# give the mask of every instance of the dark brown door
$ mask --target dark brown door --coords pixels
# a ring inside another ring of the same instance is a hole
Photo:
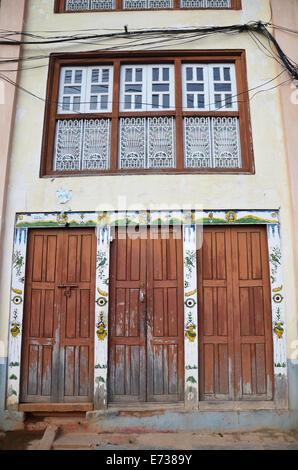
[[[109,333],[109,401],[150,401],[175,402],[183,399],[183,378],[184,344],[183,323],[183,264],[181,232],[176,230],[170,230],[169,235],[162,238],[160,229],[144,228],[138,233],[130,233],[128,237],[119,229],[111,248]]]
[[[93,381],[93,342],[96,242],[94,230],[84,229],[50,229],[46,230],[30,230],[28,244],[27,256],[22,357],[21,402],[83,402],[92,401]]]
[[[199,331],[199,350],[200,400],[271,400],[273,396],[273,366],[269,264],[267,252],[267,244],[266,227],[222,227],[204,228],[203,246],[198,252]]]

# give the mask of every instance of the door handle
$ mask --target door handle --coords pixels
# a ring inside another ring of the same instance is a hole
[[[58,285],[58,288],[64,288],[65,290],[64,295],[68,297],[72,296],[71,295],[71,289],[79,288],[78,287],[78,285]]]

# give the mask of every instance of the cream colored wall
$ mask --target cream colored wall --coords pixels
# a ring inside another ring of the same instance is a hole
[[[7,338],[13,229],[16,212],[46,212],[62,210],[56,199],[56,191],[61,188],[72,190],[72,199],[65,209],[90,211],[102,208],[109,210],[119,209],[119,197],[126,198],[126,208],[137,209],[141,203],[148,209],[154,204],[161,204],[160,209],[177,208],[202,204],[205,209],[281,209],[281,229],[285,267],[285,290],[287,305],[288,344],[296,338],[295,293],[293,278],[292,241],[288,229],[291,219],[285,150],[278,90],[272,90],[265,93],[259,93],[251,102],[250,108],[256,175],[140,175],[49,178],[39,179],[40,158],[44,111],[44,103],[23,92],[18,93],[17,115],[12,150],[4,246],[5,257],[1,269],[1,301],[0,333],[3,340]],[[53,0],[28,0],[28,7],[26,27],[28,31],[53,30],[65,32],[78,29],[99,29],[99,33],[103,32],[102,27],[112,30],[120,30],[127,24],[129,30],[136,29],[174,27],[196,27],[202,25],[224,25],[242,23],[255,19],[267,21],[270,17],[269,0],[243,0],[244,11],[162,11],[107,13],[53,14]],[[246,33],[229,35],[216,35],[198,41],[165,43],[163,49],[245,49],[247,54],[248,85],[253,88],[277,75],[274,62],[263,53]],[[51,52],[95,50],[118,45],[124,50],[130,49],[119,39],[112,42],[101,42],[97,45],[76,44],[52,47],[42,46],[24,48],[24,56],[47,54]],[[47,77],[47,60],[34,63],[43,67],[22,72],[20,85],[40,97],[45,98]],[[148,43],[142,47],[136,45],[135,49],[153,49]]]
[[[295,290],[297,293],[298,287],[298,167],[297,152],[298,140],[297,136],[298,114],[298,81],[295,88],[292,82],[284,86],[280,87],[281,104],[283,116],[284,133],[286,140],[286,144],[291,195],[293,228],[294,228],[293,237],[293,258],[295,261]],[[272,10],[272,22],[277,25],[283,26],[293,30],[298,30],[298,0],[283,0],[283,4],[278,0],[271,0]],[[287,51],[287,55],[294,61],[298,63],[297,35],[291,33],[282,31],[275,29],[274,34],[276,38],[283,50]],[[297,295],[296,316],[298,319],[298,297]],[[282,69],[277,65],[278,73]],[[279,81],[283,81],[282,76]]]
[[[16,89],[6,81],[0,78],[0,262],[1,264],[3,240],[5,225],[4,220],[7,188],[8,184],[9,158],[14,119]],[[0,30],[8,30],[21,31],[23,26],[24,8],[25,0],[19,0],[17,3],[10,0],[2,0],[0,7]],[[20,51],[20,46],[10,46],[0,45],[0,61],[7,60],[19,57]],[[4,63],[0,63],[0,73],[15,82],[17,79],[17,67],[15,63],[10,64]],[[2,336],[0,333],[0,359],[5,356],[5,346],[2,342]],[[1,330],[1,319],[2,315],[0,315],[0,332]],[[14,39],[21,39],[17,35]],[[8,316],[4,315],[5,319]]]

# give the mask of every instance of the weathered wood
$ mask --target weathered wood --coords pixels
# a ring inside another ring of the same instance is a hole
[[[18,409],[19,411],[28,412],[33,412],[37,411],[42,412],[60,412],[83,411],[91,411],[93,408],[93,404],[89,402],[87,403],[23,403],[19,404]]]
[[[157,229],[154,237],[149,238],[151,234],[147,228],[141,228],[139,235],[133,232],[129,233],[126,239],[121,238],[122,229],[119,229],[111,248],[111,269],[110,284],[111,294],[109,322],[110,326],[109,345],[110,352],[109,373],[109,402],[132,401],[177,401],[183,398],[183,313],[182,244],[181,239],[175,240],[172,229],[167,239],[162,238],[161,229]]]
[[[33,230],[29,233],[25,296],[24,325],[22,361],[22,402],[59,402],[92,400],[93,380],[93,352],[94,306],[96,247],[95,232],[90,229],[60,229],[58,230]]]
[[[209,227],[204,229],[204,243],[198,254],[199,326],[200,400],[272,400],[273,364],[271,322],[271,311],[269,283],[269,268],[266,244],[266,229],[262,227]]]

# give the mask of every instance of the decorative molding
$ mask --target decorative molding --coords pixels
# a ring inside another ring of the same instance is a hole
[[[270,271],[271,293],[272,317],[273,342],[274,360],[274,375],[277,376],[287,375],[287,359],[286,336],[285,298],[284,290],[282,266],[282,255],[280,233],[280,227],[271,224],[267,226],[267,233]]]
[[[278,210],[187,210],[157,211],[141,210],[136,211],[59,212],[47,213],[17,213],[16,218],[16,227],[14,237],[9,328],[7,407],[11,409],[17,409],[20,395],[20,378],[21,346],[23,319],[23,302],[28,228],[65,227],[93,227],[97,229],[97,257],[95,303],[94,360],[94,409],[106,408],[107,404],[108,329],[108,317],[109,295],[108,285],[109,271],[109,246],[112,236],[113,227],[129,225],[162,225],[175,224],[183,226],[184,295],[185,371],[185,408],[198,409],[198,323],[197,308],[196,237],[199,225],[222,225],[263,224],[267,225],[269,259],[271,280],[272,328],[274,351],[275,376],[287,375],[286,354],[286,334],[285,303],[283,285],[280,231]]]
[[[195,224],[183,227],[183,255],[184,277],[184,333],[185,331],[184,344],[185,384],[185,409],[198,409],[199,380],[198,379],[198,320],[197,297],[197,280],[196,257],[196,239],[197,233]]]
[[[21,353],[22,332],[23,322],[23,306],[24,296],[25,274],[26,259],[27,239],[27,228],[15,228],[14,241],[12,265],[11,290],[9,332],[8,359],[7,399],[6,406],[10,409],[17,409],[19,401],[20,389],[20,375]]]

